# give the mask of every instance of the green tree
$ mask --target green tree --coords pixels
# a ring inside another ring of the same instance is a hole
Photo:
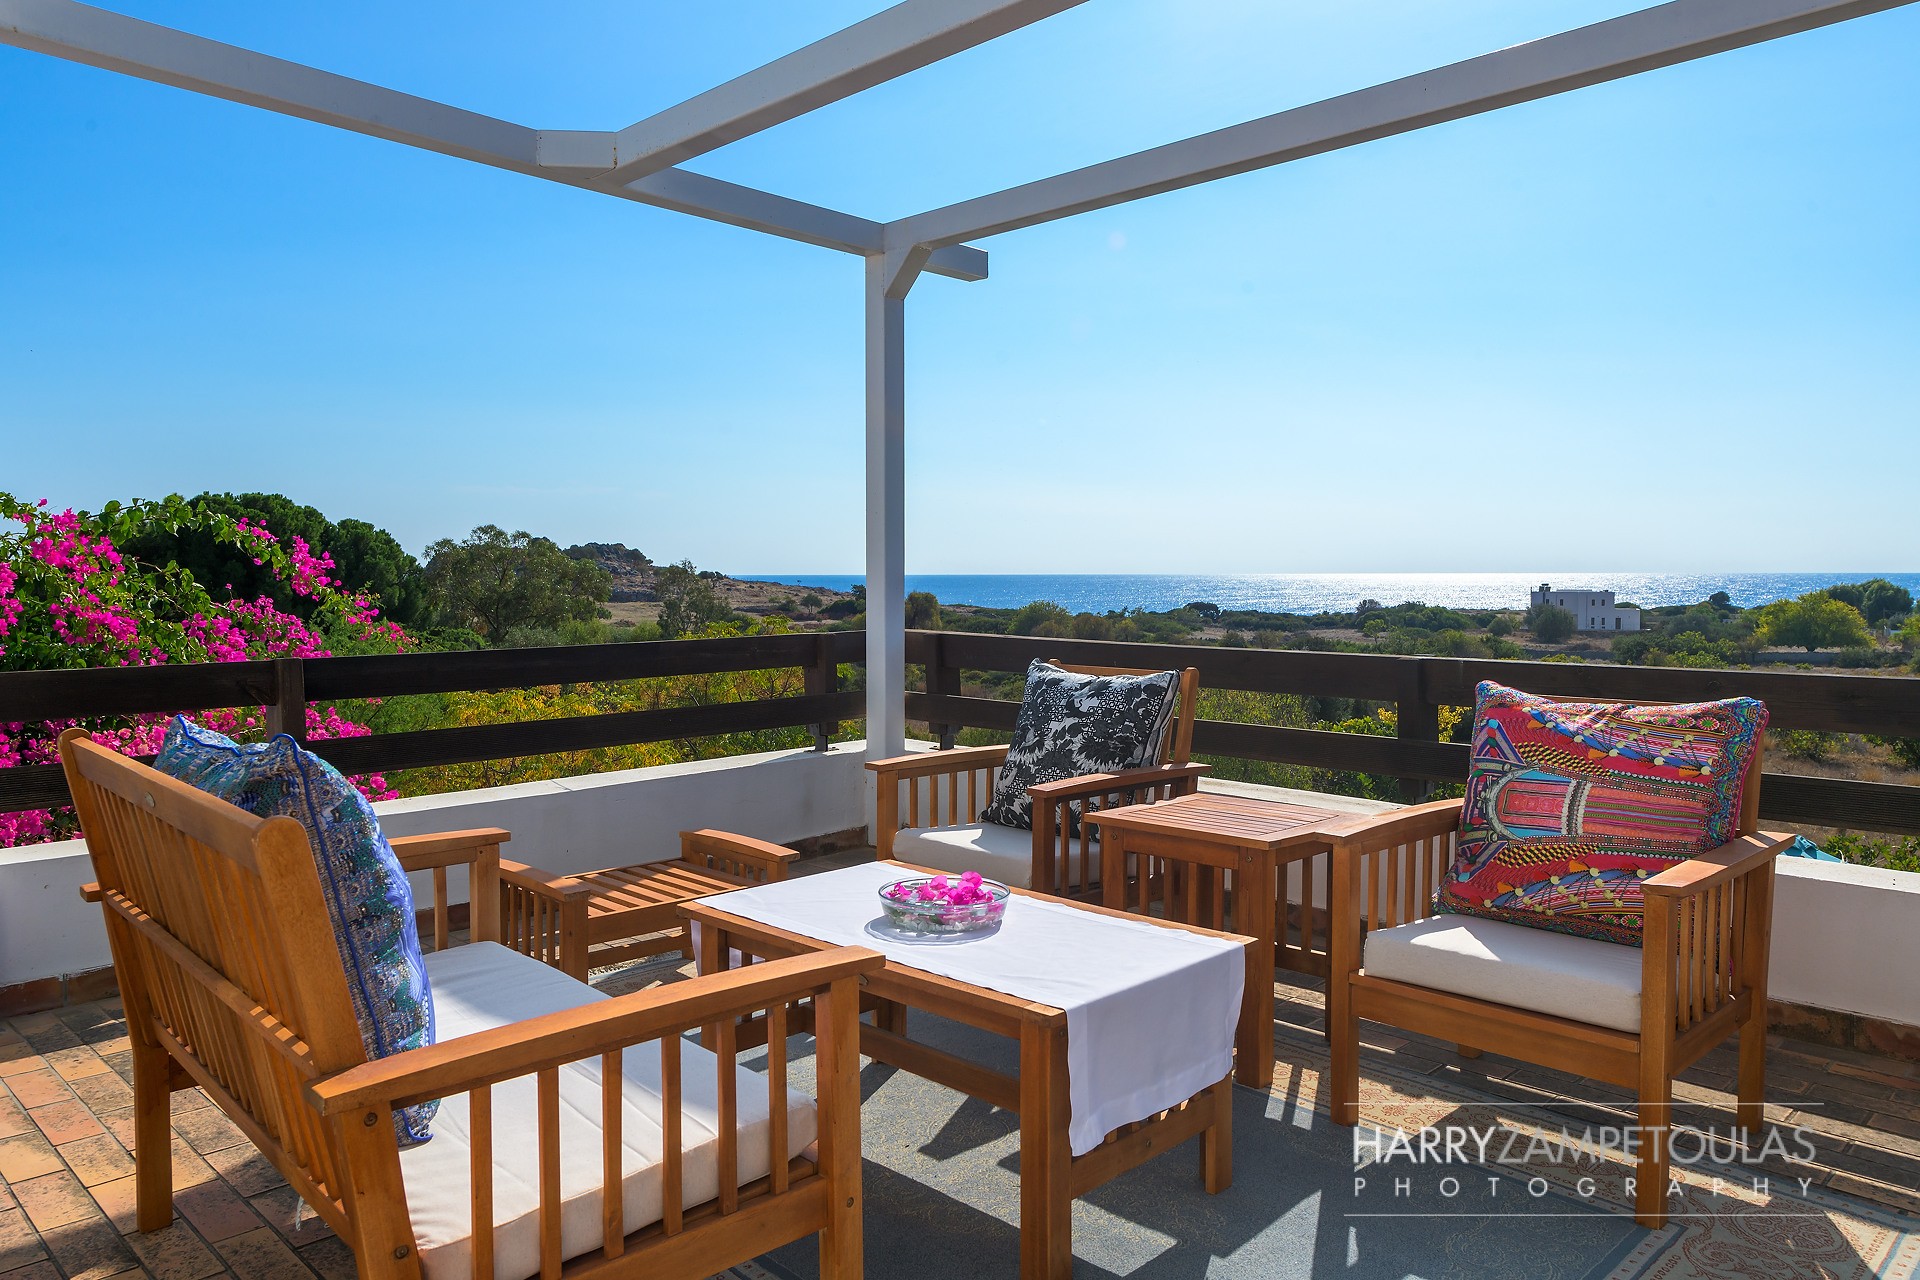
[[[559,627],[565,621],[594,619],[609,595],[610,575],[594,561],[573,559],[552,541],[520,531],[510,534],[495,525],[482,525],[460,543],[444,538],[429,546],[425,577],[429,601],[446,625],[471,628],[497,645],[516,627]]]
[[[678,639],[713,624],[730,621],[735,615],[715,586],[714,579],[700,573],[689,560],[675,565],[664,566],[657,571],[654,591],[661,606],[658,623],[662,639]]]
[[[1008,634],[1059,637],[1067,636],[1073,616],[1062,606],[1052,601],[1034,601],[1016,610],[1008,624]]]
[[[1526,625],[1537,640],[1544,643],[1559,643],[1571,638],[1577,627],[1577,619],[1571,611],[1561,607],[1544,603],[1531,606],[1526,615]]]
[[[1765,645],[1801,647],[1810,652],[1823,648],[1837,648],[1868,645],[1871,641],[1866,622],[1859,610],[1823,591],[1814,591],[1793,599],[1772,602],[1759,610],[1757,638]]]
[[[908,594],[905,599],[905,626],[910,629],[940,629],[942,621],[939,603],[934,593],[917,591]]]
[[[1886,620],[1902,617],[1913,609],[1913,598],[1908,590],[1883,578],[1874,578],[1861,583],[1837,584],[1826,589],[1826,594],[1853,607],[1860,612],[1868,626],[1875,626]]]
[[[425,625],[429,613],[422,567],[388,532],[357,519],[330,520],[320,511],[279,494],[255,493],[228,494],[202,493],[191,505],[212,515],[264,525],[283,541],[301,537],[315,553],[330,555],[343,590],[376,596],[383,614],[409,628]],[[235,597],[252,600],[268,596],[279,608],[304,615],[309,606],[266,564],[256,564],[252,555],[217,536],[209,525],[182,523],[170,529],[157,521],[141,528],[124,549],[152,565],[176,563],[210,591],[221,592],[230,584]]]

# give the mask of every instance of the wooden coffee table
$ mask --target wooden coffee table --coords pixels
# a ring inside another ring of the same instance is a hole
[[[1323,924],[1317,931],[1313,900],[1316,881],[1325,886],[1333,837],[1328,832],[1351,820],[1353,815],[1299,804],[1201,791],[1166,801],[1086,813],[1082,820],[1099,828],[1105,906],[1146,915],[1157,897],[1167,917],[1207,928],[1232,930],[1260,940],[1264,965],[1250,964],[1236,1058],[1236,1076],[1243,1084],[1264,1089],[1273,1079],[1273,968],[1329,976],[1328,935]],[[1292,919],[1290,886],[1298,866],[1299,911]],[[1129,857],[1137,861],[1131,882],[1126,873]],[[1242,892],[1248,882],[1262,886],[1259,892]],[[1315,946],[1316,931],[1326,942]]]
[[[1208,1194],[1224,1191],[1232,1182],[1232,1074],[1224,1077],[1168,1111],[1118,1129],[1092,1150],[1074,1157],[1069,1140],[1070,1088],[1067,1066],[1068,1016],[1063,1010],[889,960],[862,982],[877,1015],[874,1025],[860,1025],[860,1053],[1020,1115],[1020,1274],[1023,1280],[1069,1280],[1073,1270],[1071,1234],[1072,1200],[1195,1135],[1201,1136],[1201,1174]],[[697,928],[700,973],[721,972],[737,960],[808,954],[833,944],[718,909],[717,903],[692,902],[679,909]],[[1013,1039],[1019,1044],[1019,1074],[1014,1077],[907,1037],[904,1012],[909,1007]],[[765,1042],[769,1021],[764,1015],[750,1023],[729,1024],[718,1031],[742,1049]],[[1255,939],[1159,920],[1165,927],[1222,937],[1244,946],[1250,958],[1264,953]],[[1111,916],[1129,914],[1016,889],[1012,892],[1076,910]],[[780,1014],[779,1032],[810,1030],[809,1011],[803,1007]],[[982,1275],[999,1274],[993,1262],[983,1261]],[[928,870],[901,863],[902,875]]]

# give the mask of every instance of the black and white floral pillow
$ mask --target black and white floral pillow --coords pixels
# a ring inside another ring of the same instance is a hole
[[[1044,660],[1034,660],[1030,668],[1007,759],[981,820],[1002,826],[1032,829],[1032,802],[1027,789],[1041,783],[1094,774],[1141,768],[1156,762],[1175,707],[1179,675],[1170,671],[1144,676],[1096,676],[1073,673]]]

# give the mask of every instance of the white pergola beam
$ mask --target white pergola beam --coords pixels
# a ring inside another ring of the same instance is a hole
[[[537,131],[523,126],[222,43],[69,0],[0,0],[0,42],[171,86],[487,164],[529,170],[537,166]]]
[[[1898,7],[1914,0],[1674,0],[1668,3],[1376,86],[888,223],[887,244],[940,247],[1018,229],[1491,111]]]
[[[438,153],[579,187],[605,170],[613,156],[612,132],[538,130],[68,0],[0,0],[0,43]],[[862,256],[881,252],[883,227],[876,222],[695,174],[664,171],[602,193]],[[933,256],[927,270],[959,279],[976,280],[986,277],[986,254],[962,246]]]
[[[604,177],[608,183],[625,183],[685,161],[986,42],[1084,2],[1080,0],[906,0],[871,17],[619,131],[616,141],[616,166]]]

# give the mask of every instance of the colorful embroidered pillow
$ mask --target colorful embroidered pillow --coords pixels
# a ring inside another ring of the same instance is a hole
[[[154,767],[255,815],[295,817],[308,832],[355,1016],[370,1060],[435,1043],[432,997],[418,937],[411,887],[365,796],[333,767],[300,748],[290,736],[280,734],[265,744],[243,744],[175,717]],[[425,1141],[438,1100],[395,1112],[395,1131],[403,1147]]]
[[[1030,787],[1040,783],[1144,767],[1156,762],[1175,706],[1179,675],[1171,671],[1142,676],[1097,676],[1071,672],[1044,660],[1032,661],[1006,760],[981,821],[1007,827],[1031,829],[1033,824]],[[1077,829],[1079,802],[1072,802],[1069,820]]]
[[[1641,945],[1642,881],[1680,860],[1718,848],[1735,837],[1747,768],[1768,718],[1764,704],[1749,698],[1681,705],[1630,705],[1556,702],[1487,681],[1479,684],[1469,774],[1456,858],[1436,894],[1437,910],[1475,915],[1633,946]]]

